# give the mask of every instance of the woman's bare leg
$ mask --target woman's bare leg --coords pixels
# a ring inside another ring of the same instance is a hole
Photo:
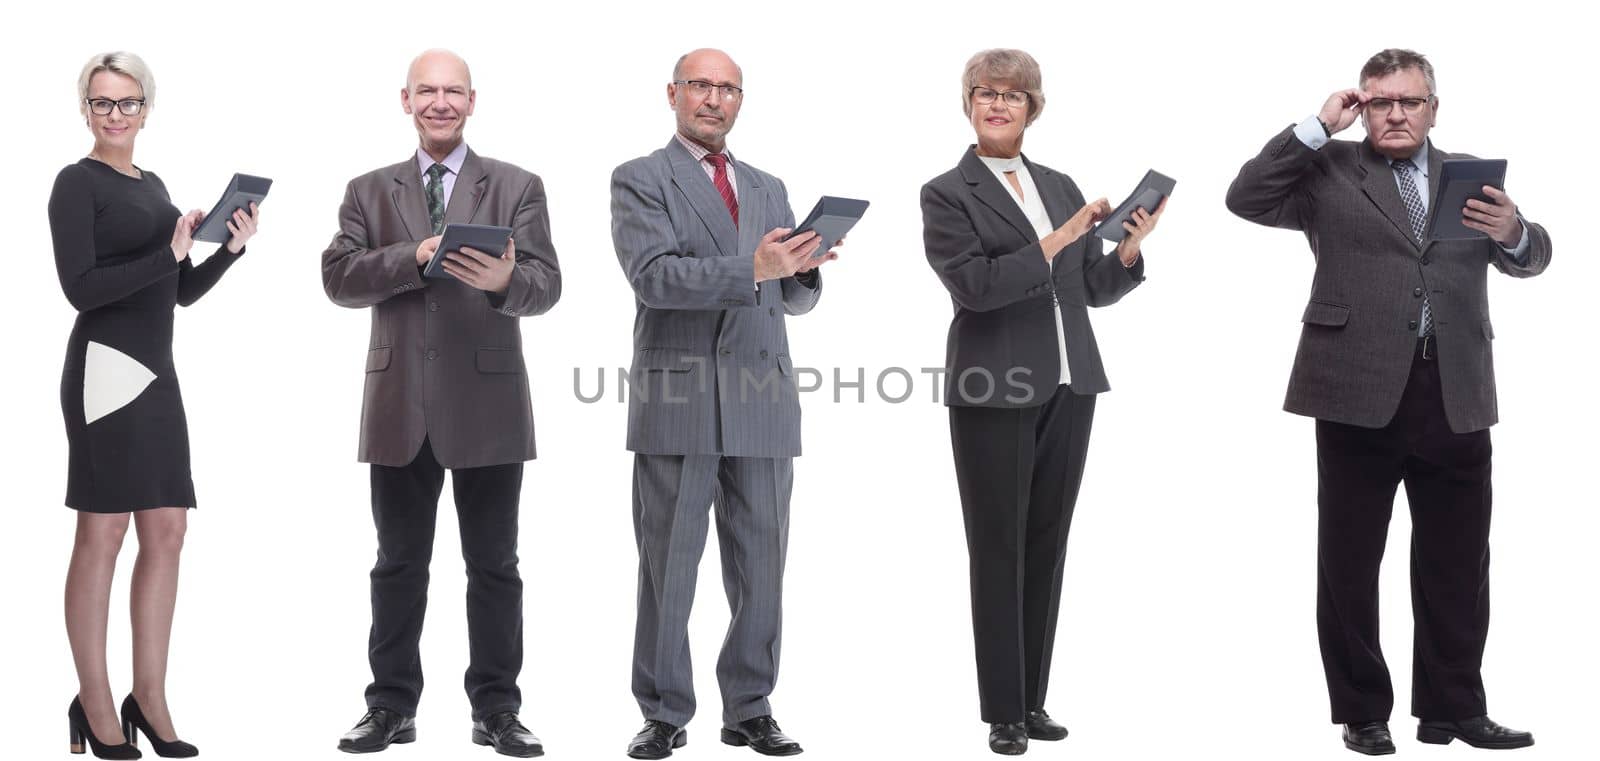
[[[149,723],[161,740],[172,741],[178,739],[167,705],[165,683],[179,575],[179,560],[187,525],[187,508],[170,507],[139,511],[134,517],[139,547],[131,583],[131,616],[133,639],[133,694]]]
[[[75,539],[65,587],[65,615],[67,632],[79,683],[78,695],[94,736],[104,743],[116,745],[124,741],[107,671],[106,646],[110,594],[117,556],[128,528],[129,514],[101,514],[79,511]]]

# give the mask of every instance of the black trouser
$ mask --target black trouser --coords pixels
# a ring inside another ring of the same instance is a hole
[[[419,650],[425,610],[438,503],[446,471],[437,461],[426,439],[412,462],[405,467],[371,466],[372,509],[380,546],[371,577],[372,626],[369,638],[369,660],[375,681],[365,690],[368,707],[385,707],[407,716],[415,715],[423,681]],[[523,469],[522,462],[484,467],[453,469],[451,478],[467,575],[467,615],[470,655],[465,684],[475,719],[484,719],[495,712],[520,709],[520,692],[516,684],[523,660],[522,587],[517,565],[518,504]]]
[[[1395,699],[1379,641],[1378,602],[1379,571],[1397,486],[1404,482],[1412,516],[1411,577],[1414,636],[1412,714],[1426,720],[1453,720],[1486,714],[1486,702],[1480,670],[1489,621],[1488,546],[1491,506],[1491,443],[1488,429],[1460,434],[1451,432],[1444,412],[1437,359],[1424,355],[1421,341],[1396,416],[1382,429],[1368,429],[1320,420],[1316,422],[1318,469],[1318,630],[1334,723],[1388,719]],[[1428,354],[1437,353],[1436,341],[1429,340]]]
[[[950,407],[951,433],[969,552],[972,611],[982,719],[987,722],[1022,722],[1027,711],[1043,708],[1048,682],[1070,521],[1081,482],[1096,396],[1078,396],[1062,385],[1043,406],[1018,409]]]

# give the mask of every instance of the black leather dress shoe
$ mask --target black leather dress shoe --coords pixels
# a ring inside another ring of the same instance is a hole
[[[391,743],[411,743],[416,737],[414,719],[384,708],[371,708],[354,727],[339,739],[338,749],[350,753],[368,753],[386,750]]]
[[[748,746],[760,754],[772,756],[785,756],[799,754],[803,750],[797,742],[784,735],[773,718],[769,715],[755,717],[738,723],[733,727],[724,727],[721,732],[722,743],[733,746]]]
[[[674,749],[682,747],[687,743],[687,733],[686,729],[658,720],[651,719],[646,721],[640,732],[633,738],[628,747],[627,756],[638,759],[661,759],[671,756]]]
[[[473,721],[472,740],[477,745],[492,746],[498,754],[525,758],[543,755],[544,751],[540,740],[520,722],[515,712],[505,711],[490,716],[482,721]]]
[[[1005,755],[1020,755],[1026,752],[1028,748],[1028,735],[1026,721],[1015,723],[992,723],[989,738],[989,747],[992,752]]]
[[[1368,755],[1383,755],[1396,753],[1396,749],[1386,721],[1369,721],[1345,724],[1342,735],[1344,744],[1349,750]]]
[[[1511,749],[1531,746],[1535,743],[1531,732],[1518,731],[1502,726],[1485,716],[1455,721],[1421,721],[1418,730],[1418,741],[1431,744],[1447,744],[1454,739],[1459,739],[1472,747],[1484,749]]]
[[[1054,741],[1062,740],[1068,736],[1069,732],[1065,726],[1054,720],[1042,709],[1027,712],[1025,720],[1026,732],[1028,737],[1035,740]]]

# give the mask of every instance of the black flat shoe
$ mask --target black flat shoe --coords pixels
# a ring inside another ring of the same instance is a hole
[[[472,743],[483,746],[492,746],[496,752],[505,755],[523,758],[541,756],[544,752],[541,741],[520,722],[515,712],[505,711],[490,716],[484,720],[474,722],[472,732]]]
[[[760,754],[772,756],[786,756],[800,754],[803,750],[797,742],[784,735],[773,718],[768,715],[751,718],[740,722],[733,727],[724,727],[721,732],[721,741],[725,744],[733,746],[748,746]]]
[[[143,732],[157,756],[165,758],[186,758],[198,756],[198,749],[193,745],[179,740],[167,741],[158,737],[148,722],[134,696],[129,694],[121,704],[121,716],[124,734],[131,745],[137,745],[137,732]]]
[[[1385,755],[1395,753],[1396,749],[1386,721],[1370,721],[1345,724],[1342,734],[1344,745],[1350,750],[1367,755]]]
[[[70,738],[69,752],[73,754],[85,754],[85,741],[95,757],[102,759],[112,759],[129,760],[142,758],[142,754],[133,744],[126,742],[116,745],[109,745],[102,742],[93,734],[79,699],[76,695],[70,704],[68,713]]]
[[[1054,720],[1042,709],[1027,712],[1025,723],[1027,736],[1031,739],[1049,741],[1058,741],[1068,737],[1069,731],[1065,726]]]
[[[391,743],[409,743],[416,740],[415,719],[381,707],[370,709],[354,727],[339,739],[338,750],[350,753],[366,753],[377,752],[387,749]]]
[[[1014,723],[992,723],[988,741],[990,750],[995,753],[1005,755],[1020,755],[1026,752],[1028,748],[1028,736],[1026,722]]]
[[[1418,741],[1431,744],[1448,744],[1454,739],[1459,739],[1473,747],[1483,749],[1512,749],[1532,746],[1535,740],[1530,732],[1513,730],[1498,724],[1485,715],[1457,721],[1420,721],[1418,729]]]
[[[687,742],[687,733],[686,729],[658,720],[646,720],[644,727],[629,743],[627,756],[638,759],[662,759],[671,756],[674,749],[683,747]]]

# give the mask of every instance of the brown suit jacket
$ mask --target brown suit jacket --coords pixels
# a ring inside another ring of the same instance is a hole
[[[1543,227],[1523,219],[1531,244],[1524,263],[1519,263],[1489,238],[1417,244],[1390,165],[1369,143],[1334,140],[1314,151],[1299,140],[1291,127],[1276,135],[1256,157],[1245,163],[1226,195],[1229,210],[1252,222],[1304,232],[1317,262],[1285,405],[1287,411],[1330,421],[1371,428],[1383,427],[1393,417],[1408,379],[1414,353],[1423,293],[1427,293],[1434,319],[1445,413],[1453,431],[1461,433],[1487,428],[1498,421],[1491,343],[1494,337],[1487,301],[1487,273],[1490,266],[1515,278],[1541,274],[1551,260],[1551,240]],[[1444,152],[1429,143],[1430,217],[1437,206],[1442,161],[1472,156]]]
[[[493,295],[452,279],[424,279],[414,257],[419,242],[431,235],[422,180],[415,157],[351,180],[339,212],[340,230],[322,256],[322,275],[326,293],[335,304],[353,308],[371,307],[372,325],[367,357],[359,452],[361,462],[392,466],[408,465],[427,437],[440,464],[452,469],[520,462],[535,458],[534,429],[518,317],[543,314],[560,299],[561,281],[556,255],[551,243],[544,191],[540,178],[513,165],[480,157],[469,150],[448,202],[445,222],[511,226],[516,248],[516,267],[507,293]]]

